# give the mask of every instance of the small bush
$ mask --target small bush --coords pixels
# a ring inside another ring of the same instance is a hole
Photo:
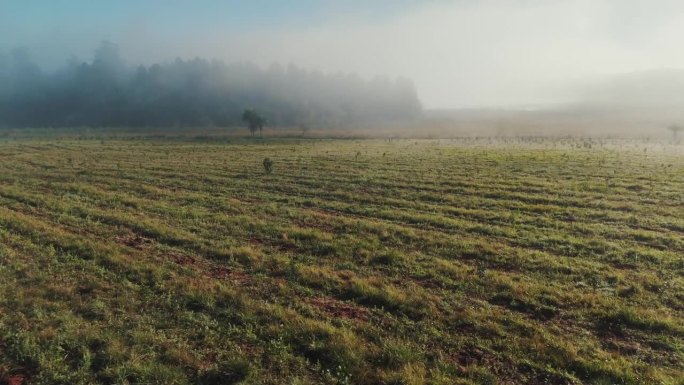
[[[273,165],[273,161],[269,158],[265,158],[263,161],[263,166],[266,173],[266,174],[270,174],[272,171]]]

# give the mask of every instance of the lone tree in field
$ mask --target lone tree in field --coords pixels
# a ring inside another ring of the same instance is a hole
[[[673,124],[668,127],[668,130],[672,132],[674,141],[677,141],[679,134],[684,129],[683,127],[679,125]]]
[[[252,109],[246,109],[242,115],[242,121],[246,123],[249,129],[252,136],[253,136],[258,129],[261,137],[262,135],[263,126],[266,124],[266,119],[259,113]]]

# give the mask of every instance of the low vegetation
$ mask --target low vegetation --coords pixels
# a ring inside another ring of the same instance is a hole
[[[513,139],[411,140],[250,140],[222,138],[144,140],[102,137],[0,140],[0,379],[10,383],[51,384],[107,383],[232,384],[684,384],[684,159],[680,147],[630,141]]]

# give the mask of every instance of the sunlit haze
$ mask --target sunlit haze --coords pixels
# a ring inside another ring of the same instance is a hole
[[[116,42],[129,63],[136,64],[195,57],[216,58],[227,62],[250,61],[265,67],[276,62],[329,72],[353,72],[369,78],[379,75],[400,76],[412,79],[426,108],[549,105],[576,100],[586,86],[607,80],[612,75],[646,70],[684,67],[684,51],[680,48],[684,37],[684,3],[672,0],[647,1],[643,0],[514,1],[510,0],[416,1],[213,1],[205,0],[173,4],[163,1],[121,1],[104,3],[80,0],[68,2],[4,0],[0,6],[0,51],[25,46],[37,61],[48,66],[62,65],[71,55],[87,61],[101,40]]]

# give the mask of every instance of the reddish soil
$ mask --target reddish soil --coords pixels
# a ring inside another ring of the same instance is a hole
[[[23,375],[12,375],[14,376],[10,376],[7,380],[7,385],[22,385],[26,379],[27,378]]]
[[[342,301],[329,297],[315,297],[307,301],[311,304],[321,310],[336,317],[340,317],[348,319],[367,320],[370,314],[369,310],[366,308],[356,304]]]
[[[208,272],[210,277],[217,279],[229,280],[241,286],[244,286],[248,284],[250,280],[250,278],[246,273],[225,267],[217,267]]]
[[[198,262],[192,257],[187,255],[181,254],[171,253],[173,254],[169,254],[169,258],[175,263],[183,266],[194,265]]]
[[[128,234],[130,235],[117,236],[115,239],[117,243],[131,247],[139,250],[143,250],[149,248],[153,241],[152,239],[141,236],[137,234]]]

